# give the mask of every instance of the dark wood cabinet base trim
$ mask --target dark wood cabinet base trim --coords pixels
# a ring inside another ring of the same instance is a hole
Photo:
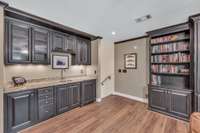
[[[148,107],[149,110],[157,112],[168,116],[176,119],[183,120],[189,122],[189,118],[180,117],[176,115],[174,115],[170,113],[163,111],[150,107]]]

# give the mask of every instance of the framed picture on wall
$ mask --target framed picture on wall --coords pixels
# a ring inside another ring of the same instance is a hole
[[[68,69],[69,67],[69,56],[67,55],[52,55],[52,68],[55,69]]]
[[[124,61],[125,67],[124,65],[125,69],[137,69],[137,54],[135,53],[127,53],[129,54],[125,54],[124,57]]]

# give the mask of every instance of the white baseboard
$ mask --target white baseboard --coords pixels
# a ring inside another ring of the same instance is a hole
[[[137,101],[145,103],[148,103],[148,100],[147,99],[134,96],[133,96],[126,94],[118,92],[114,92],[113,95],[122,96],[123,97]]]
[[[96,98],[96,102],[101,102],[103,100],[100,98]]]

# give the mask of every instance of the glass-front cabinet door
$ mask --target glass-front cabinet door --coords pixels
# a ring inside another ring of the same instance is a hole
[[[30,63],[31,61],[31,29],[29,25],[28,24],[16,21],[6,21],[6,34],[8,34],[7,37],[8,50],[7,51],[8,56],[7,63]],[[8,29],[8,33],[7,31]]]
[[[74,36],[68,35],[67,37],[66,35],[65,42],[64,50],[72,53],[75,53],[76,47],[76,38]]]
[[[63,51],[65,40],[65,36],[64,35],[60,33],[54,32],[53,35],[53,39],[52,44],[53,42],[52,46],[53,44],[53,51]]]
[[[47,29],[43,29],[40,27],[41,28],[33,27],[32,30],[32,62],[38,64],[48,64],[50,63],[49,58],[49,48],[50,44],[49,46],[50,35],[48,30]]]

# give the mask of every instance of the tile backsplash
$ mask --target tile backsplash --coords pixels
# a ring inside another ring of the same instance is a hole
[[[51,68],[51,65],[47,66],[43,65],[14,65],[10,66],[6,66],[5,71],[5,78],[6,82],[7,82],[11,81],[13,76],[22,76],[29,80],[33,79],[48,78],[54,78],[61,77],[61,70],[56,70]],[[79,76],[83,76],[87,74],[86,68],[88,67],[86,66],[70,66],[68,70],[67,68],[64,72],[64,77]]]

